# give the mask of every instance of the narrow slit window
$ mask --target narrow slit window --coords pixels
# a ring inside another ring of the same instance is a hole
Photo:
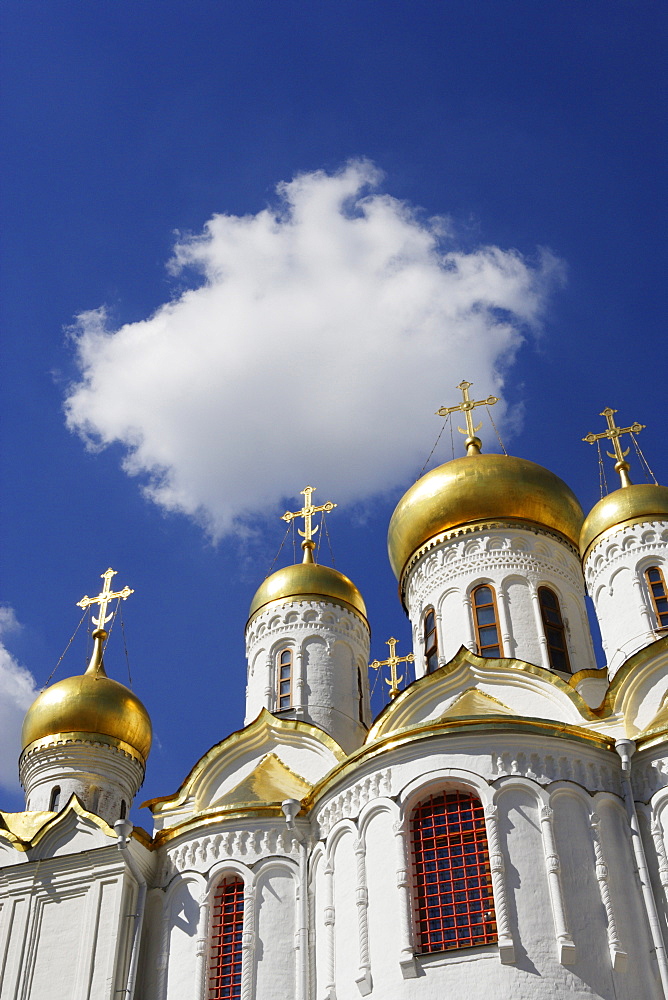
[[[52,811],[57,811],[59,810],[61,791],[60,786],[55,786],[51,792],[49,810]]]
[[[477,646],[479,655],[485,657],[499,658],[503,656],[503,650],[499,630],[495,592],[490,585],[482,585],[473,590],[472,599]]]
[[[414,872],[416,938],[421,954],[495,943],[497,934],[486,830],[482,803],[475,795],[459,792],[450,792],[424,799],[414,810],[411,819],[412,858]]]
[[[208,1000],[233,1000],[241,997],[243,917],[244,907],[244,883],[239,877],[226,877],[219,884],[213,898],[209,968]]]
[[[550,665],[553,669],[567,672],[571,671],[566,640],[565,629],[557,596],[552,590],[546,587],[539,587],[538,595],[545,637],[546,637]]]
[[[651,567],[644,572],[656,619],[656,628],[661,629],[668,628],[668,594],[664,577],[662,570],[658,567]]]
[[[428,608],[424,620],[424,640],[426,669],[427,673],[433,672],[438,666],[438,641],[435,612],[433,608]]]
[[[123,820],[126,818],[127,812],[127,808],[125,800],[121,800],[120,809],[120,819]]]
[[[358,666],[358,716],[360,723],[365,724],[364,711],[364,694],[362,678],[362,668]]]
[[[293,655],[291,649],[286,649],[279,653],[277,662],[278,684],[277,696],[278,710],[284,710],[292,708],[292,684],[293,662]]]

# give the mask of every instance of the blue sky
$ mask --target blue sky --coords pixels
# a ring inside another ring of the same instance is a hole
[[[440,429],[437,407],[459,401],[454,385],[468,377],[479,395],[503,394],[496,418],[508,450],[554,469],[590,508],[599,496],[597,455],[579,439],[603,426],[602,407],[617,407],[620,421],[648,424],[639,439],[659,481],[667,482],[663,441],[665,398],[665,8],[653,2],[309,2],[74,3],[7,0],[2,6],[4,158],[2,169],[3,579],[4,614],[0,684],[4,685],[3,806],[22,808],[13,778],[11,731],[32,682],[14,668],[20,663],[42,687],[80,619],[76,604],[110,564],[136,592],[123,608],[133,685],[153,716],[156,738],[142,797],[171,793],[201,754],[242,723],[245,676],[243,633],[247,610],[285,535],[280,516],[310,481],[318,499],[340,502],[327,521],[337,564],[365,594],[372,628],[372,657],[383,658],[392,633],[408,652],[408,629],[385,554],[386,526],[395,503],[419,472]],[[119,628],[106,655],[110,675],[128,679]],[[54,679],[82,670],[87,644],[79,636]],[[451,458],[449,430],[434,458]],[[83,432],[109,447],[87,450]],[[494,449],[494,431],[485,423],[484,443]],[[134,476],[122,468],[134,448]]]

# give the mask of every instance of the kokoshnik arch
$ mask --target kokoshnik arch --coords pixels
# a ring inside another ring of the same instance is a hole
[[[472,400],[463,381],[461,403],[438,412],[463,411],[466,454],[425,474],[402,497],[389,523],[388,550],[413,635],[413,652],[399,658],[393,638],[385,665],[391,669],[390,703],[372,720],[369,697],[369,625],[363,596],[347,576],[315,562],[312,517],[318,509],[307,486],[302,509],[284,516],[303,518],[303,562],[277,570],[258,587],[246,625],[248,674],[245,725],[203,755],[175,794],[152,800],[153,833],[132,828],[126,817],[143,779],[151,742],[149,714],[132,692],[106,675],[103,662],[108,602],[130,596],[129,587],[112,594],[110,569],[100,596],[82,600],[98,607],[93,655],[85,675],[60,681],[42,692],[26,715],[19,772],[27,796],[24,813],[0,813],[0,990],[3,1000],[289,1000],[427,999],[436,997],[667,1000],[668,768],[668,488],[632,484],[620,438],[642,426],[617,427],[613,410],[606,410],[607,429],[584,440],[611,440],[621,484],[585,517],[571,489],[549,470],[518,457],[482,453],[472,411],[496,399]],[[585,605],[585,589],[594,601],[608,665],[597,670]],[[413,657],[416,680],[401,690],[400,664]]]

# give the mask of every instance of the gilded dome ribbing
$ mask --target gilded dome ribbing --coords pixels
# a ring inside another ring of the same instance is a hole
[[[249,621],[259,612],[271,603],[310,600],[331,602],[345,607],[353,611],[366,621],[366,607],[361,594],[349,578],[332,568],[314,563],[310,561],[283,568],[272,574],[261,584],[252,601],[249,613]]]
[[[401,499],[391,518],[388,535],[389,558],[395,574],[400,581],[409,560],[425,543],[450,530],[481,522],[499,521],[520,526],[527,524],[557,532],[577,547],[584,515],[577,498],[567,485],[553,473],[538,464],[517,457],[494,454],[472,454],[449,462],[431,471],[417,481]]]
[[[94,743],[96,735],[130,746],[144,762],[148,758],[152,740],[152,729],[149,715],[141,701],[125,686],[107,676],[101,658],[101,638],[96,638],[96,648],[88,670],[82,675],[66,678],[45,689],[35,700],[25,716],[22,732],[22,750],[47,737],[89,738]]]
[[[635,523],[656,520],[668,522],[668,487],[651,484],[630,484],[614,491],[599,501],[592,509],[582,527],[579,545],[582,558],[586,558],[593,545],[605,535],[618,528]]]

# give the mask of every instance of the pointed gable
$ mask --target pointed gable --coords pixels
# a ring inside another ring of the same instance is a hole
[[[442,720],[479,716],[509,716],[543,719],[583,727],[597,718],[577,692],[553,672],[521,660],[480,657],[462,646],[450,662],[432,673],[416,681],[401,693],[380,715],[369,733],[366,744],[396,732]]]
[[[330,736],[315,726],[295,720],[282,719],[263,709],[251,724],[228,737],[205,754],[192,770],[176,794],[144,803],[152,809],[157,830],[174,826],[198,816],[225,812],[280,808],[280,802],[287,797],[301,798],[336,765],[346,759],[346,754]]]

